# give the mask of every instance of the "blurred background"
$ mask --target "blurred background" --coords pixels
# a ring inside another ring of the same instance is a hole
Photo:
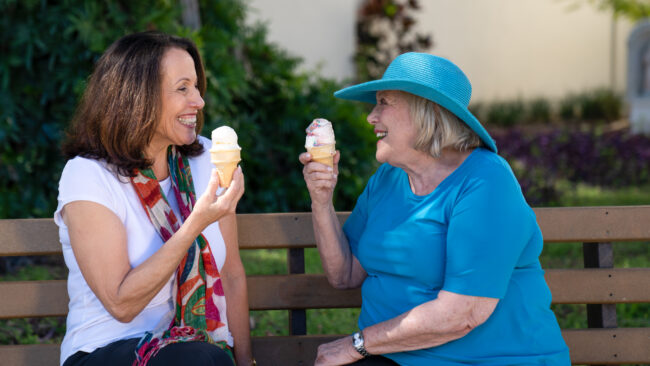
[[[495,138],[501,155],[512,165],[527,200],[533,207],[650,204],[650,137],[642,133],[650,118],[629,117],[645,114],[648,91],[640,84],[646,71],[650,76],[650,3],[646,0],[257,0],[113,0],[100,2],[88,0],[0,0],[0,135],[0,218],[50,218],[55,208],[60,173],[65,163],[58,149],[95,61],[114,40],[130,32],[155,29],[191,38],[196,42],[203,56],[208,78],[203,136],[224,123],[238,131],[247,186],[239,213],[309,211],[310,204],[297,157],[304,149],[304,130],[313,118],[324,117],[333,122],[342,159],[335,203],[337,210],[350,211],[377,164],[374,158],[375,138],[366,118],[370,105],[333,99],[332,93],[346,85],[380,77],[388,63],[399,53],[410,51],[430,52],[450,59],[464,70],[474,86],[470,108]],[[59,342],[66,324],[61,318],[0,321],[0,344]],[[65,278],[66,271],[59,258],[19,258],[0,261],[0,280]],[[309,311],[308,333],[347,333],[356,328],[356,309]],[[286,253],[270,251],[242,253],[248,274],[286,273]],[[555,244],[541,255],[545,268],[582,266],[580,246]],[[616,267],[649,267],[650,245],[642,243],[616,249]],[[286,312],[254,312],[254,335],[286,333]],[[619,325],[650,326],[649,308],[619,308]],[[567,305],[554,309],[568,314],[561,319],[562,327],[585,327],[584,310]],[[317,252],[307,252],[307,272],[321,272]]]

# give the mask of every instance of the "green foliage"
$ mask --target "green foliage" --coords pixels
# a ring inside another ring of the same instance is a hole
[[[585,122],[593,124],[615,121],[621,119],[623,108],[623,100],[621,95],[609,89],[599,88],[580,93],[570,94],[555,102],[540,97],[530,100],[517,99],[513,100],[498,101],[490,103],[484,102],[474,103],[469,107],[471,112],[480,120],[491,126],[510,127],[526,124],[547,124],[552,122],[562,124],[568,124],[576,122]]]
[[[529,107],[529,114],[531,122],[540,123],[546,123],[550,122],[552,113],[551,104],[547,99],[543,98],[536,98],[531,101]]]
[[[59,151],[59,144],[94,62],[112,41],[129,32],[151,28],[155,21],[157,28],[169,31],[179,28],[176,22],[178,11],[170,1],[159,0],[149,3],[126,1],[101,2],[76,0],[68,0],[51,3],[43,1],[0,1],[0,34],[3,40],[0,46],[0,115],[0,217],[49,217],[54,210],[59,177],[63,164]]]
[[[47,318],[26,318],[18,319],[0,320],[0,344],[4,345],[11,344],[31,344],[54,343],[61,343],[65,330],[65,317],[51,317]]]
[[[0,31],[3,41],[0,45],[0,133],[0,218],[51,216],[56,206],[57,185],[64,162],[59,153],[59,145],[95,61],[114,40],[128,33],[154,29],[192,38],[203,54],[208,82],[205,113],[206,123],[203,134],[209,136],[210,130],[224,124],[233,126],[240,135],[247,192],[240,204],[240,212],[299,211],[309,210],[309,201],[297,156],[304,150],[304,130],[314,117],[323,117],[333,121],[339,147],[343,154],[338,188],[335,197],[338,209],[350,210],[367,179],[376,166],[372,155],[373,139],[370,126],[364,120],[365,111],[360,104],[333,99],[332,93],[341,87],[336,82],[296,71],[301,59],[290,56],[266,40],[266,30],[261,26],[250,27],[244,24],[246,8],[241,0],[202,0],[200,4],[203,27],[194,32],[182,26],[178,1],[158,0],[147,2],[116,0],[101,2],[86,0],[64,0],[57,2],[0,0]]]
[[[567,122],[575,121],[598,122],[605,122],[617,120],[621,118],[623,109],[623,100],[621,95],[609,89],[603,88],[597,89],[575,94],[570,94],[559,101],[557,114],[560,120]]]
[[[617,94],[607,89],[599,89],[585,94],[579,98],[581,117],[583,120],[592,121],[613,121],[619,119],[621,116],[622,104],[623,106],[622,100]]]
[[[650,3],[646,0],[585,0],[589,3],[594,5],[600,9],[612,11],[617,16],[622,16],[632,21],[637,21],[650,16]]]
[[[525,113],[525,106],[523,101],[519,100],[508,102],[497,102],[490,105],[487,109],[486,122],[491,125],[496,125],[506,127],[511,127],[524,121],[526,116]]]

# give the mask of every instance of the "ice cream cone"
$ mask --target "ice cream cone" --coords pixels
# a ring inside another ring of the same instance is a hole
[[[239,148],[234,150],[210,150],[212,163],[216,166],[220,181],[220,187],[229,187],[230,183],[231,183],[233,174],[238,164],[241,160]]]
[[[311,155],[313,161],[319,162],[327,165],[331,167],[334,165],[333,160],[335,153],[335,144],[327,144],[327,145],[308,147],[307,150]]]

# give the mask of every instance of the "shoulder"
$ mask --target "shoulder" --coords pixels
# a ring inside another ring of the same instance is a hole
[[[205,150],[209,150],[211,147],[211,140],[206,137],[199,135],[198,134],[197,139],[201,144],[203,146]]]
[[[210,158],[209,150],[211,147],[211,140],[203,136],[200,135],[196,138],[203,147],[203,152],[198,155],[191,157],[189,157],[189,161],[193,163],[198,167],[210,166],[209,162]]]
[[[87,178],[94,175],[103,176],[113,176],[117,179],[117,176],[113,167],[104,161],[85,157],[78,156],[67,161],[63,170],[62,177],[69,176],[83,176]]]
[[[203,152],[200,154],[191,158],[192,159],[205,159],[209,160],[209,149],[211,148],[212,144],[211,140],[203,136],[200,135],[196,138],[203,147]]]
[[[205,150],[200,155],[188,158],[195,187],[195,192],[198,196],[205,190],[209,181],[213,166],[211,162],[209,150],[211,146],[211,140],[199,135],[197,138]]]
[[[461,179],[458,183],[458,193],[455,202],[462,209],[470,207],[477,212],[489,212],[507,217],[506,212],[521,214],[522,210],[530,210],[519,184],[507,161],[495,153],[484,149],[479,150],[470,155],[471,159],[465,167]]]
[[[129,178],[117,174],[113,166],[101,160],[79,157],[75,157],[67,162],[62,173],[59,183],[58,190],[58,205],[55,214],[55,220],[60,220],[59,215],[64,206],[69,203],[75,201],[89,201],[101,204],[111,210],[120,218],[124,218],[124,206],[120,202],[125,199],[125,189],[131,189]]]
[[[476,183],[492,185],[496,187],[500,187],[506,189],[514,188],[519,186],[515,176],[509,164],[504,158],[493,152],[482,148],[478,148],[468,157],[466,173],[470,180]]]
[[[370,177],[369,183],[380,183],[378,182],[384,183],[387,181],[396,180],[400,174],[403,171],[399,168],[394,167],[387,163],[382,163],[379,167],[375,173]]]

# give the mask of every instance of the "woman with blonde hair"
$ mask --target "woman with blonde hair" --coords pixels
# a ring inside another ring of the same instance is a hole
[[[369,181],[343,228],[336,217],[332,197],[337,178],[340,153],[336,152],[334,169],[313,161],[308,153],[300,154],[304,176],[312,201],[313,226],[324,270],[331,284],[337,288],[361,288],[362,302],[357,333],[319,346],[316,365],[458,365],[469,364],[502,365],[569,365],[569,353],[550,305],[551,297],[538,258],[544,244],[533,210],[529,207],[507,162],[498,155],[496,145],[484,128],[468,109],[471,93],[470,82],[458,67],[444,58],[422,53],[405,53],[392,62],[381,79],[345,88],[335,93],[336,97],[377,104],[367,118],[377,137],[376,159],[382,164]]]

